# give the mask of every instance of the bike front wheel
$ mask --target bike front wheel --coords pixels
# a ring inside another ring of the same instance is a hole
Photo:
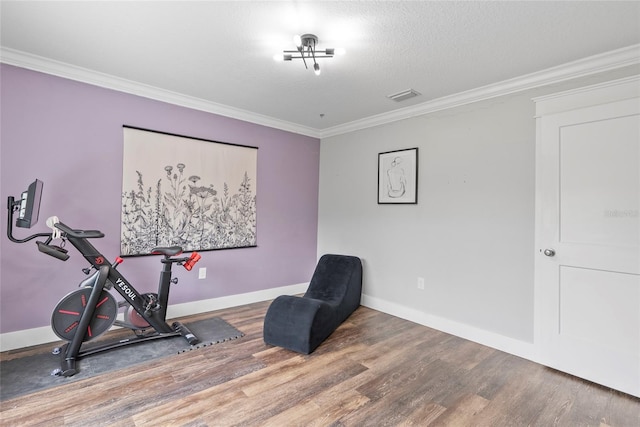
[[[81,317],[86,307],[86,304],[92,291],[92,287],[83,287],[70,293],[60,300],[53,312],[51,322],[52,328],[55,334],[62,339],[67,341],[71,341],[76,333],[81,333],[78,329]],[[83,341],[88,341],[100,335],[106,331],[112,326],[116,319],[118,310],[118,306],[114,297],[108,291],[102,291],[95,309],[94,313],[86,331],[81,331],[84,335]]]

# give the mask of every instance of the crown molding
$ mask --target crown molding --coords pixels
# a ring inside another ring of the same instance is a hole
[[[431,113],[480,101],[574,79],[629,66],[640,64],[640,44],[634,45],[578,60],[537,72],[436,99],[412,106],[376,115],[363,119],[325,129],[321,133],[321,137],[325,138],[368,128]]]
[[[136,82],[19,51],[0,47],[0,62],[57,76],[168,103],[303,135],[321,139],[406,119],[522,91],[629,66],[640,64],[640,44],[630,46],[574,61],[537,72],[436,99],[412,106],[373,116],[325,129],[317,129],[308,127],[220,104],[147,85]]]
[[[11,65],[32,70],[97,86],[172,104],[248,122],[320,139],[320,130],[277,119],[267,116],[205,100],[114,76],[39,56],[8,48],[0,47],[0,62]]]

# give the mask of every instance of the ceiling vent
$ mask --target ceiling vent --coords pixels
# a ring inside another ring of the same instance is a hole
[[[388,95],[386,97],[390,99],[397,102],[405,101],[405,100],[421,95],[420,93],[415,90],[412,89],[408,89],[394,94]]]

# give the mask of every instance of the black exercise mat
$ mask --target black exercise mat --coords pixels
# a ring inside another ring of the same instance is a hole
[[[245,335],[219,317],[212,318],[184,324],[201,340],[200,344],[190,346],[184,338],[180,336],[143,342],[96,354],[79,360],[76,366],[79,372],[70,377],[52,376],[51,372],[60,367],[60,356],[47,353],[13,359],[0,363],[0,401],[6,400],[30,393],[84,379],[120,368],[131,366],[170,355],[185,352],[206,346],[242,337]]]

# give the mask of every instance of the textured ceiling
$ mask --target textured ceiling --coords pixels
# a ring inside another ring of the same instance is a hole
[[[520,76],[590,56],[640,43],[640,2],[582,1],[437,2],[433,1],[392,2],[222,1],[155,1],[67,2],[1,1],[1,41],[3,52],[21,52],[109,75],[319,131]],[[293,48],[292,35],[311,32],[319,36],[319,48],[345,48],[345,56],[319,60],[323,74],[316,76],[298,61],[276,63],[271,57],[277,52]],[[411,87],[423,95],[399,104],[385,96]]]

